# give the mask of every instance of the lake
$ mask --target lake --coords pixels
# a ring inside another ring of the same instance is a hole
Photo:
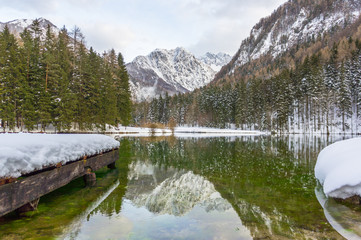
[[[120,156],[115,170],[103,169],[97,172],[97,186],[85,188],[82,179],[78,179],[40,199],[38,210],[19,217],[14,214],[10,214],[0,219],[0,239],[7,239],[246,239],[345,239],[360,239],[361,233],[361,207],[338,203],[325,197],[314,176],[314,168],[318,153],[326,146],[334,142],[349,137],[341,136],[320,137],[297,135],[279,137],[263,136],[253,136],[206,138],[202,137],[179,138],[171,137],[125,138],[121,139]]]

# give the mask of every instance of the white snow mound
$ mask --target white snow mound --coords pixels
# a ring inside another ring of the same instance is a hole
[[[315,176],[323,186],[324,193],[329,197],[341,198],[343,199],[357,195],[361,196],[361,138],[355,138],[337,142],[323,149],[319,154],[315,168]]]
[[[44,167],[53,165],[61,162],[63,165],[67,162],[77,160],[86,155],[89,156],[110,150],[114,148],[118,148],[120,143],[112,138],[104,135],[92,134],[28,134],[21,133],[17,134],[0,134],[0,178],[5,177],[18,177],[22,175],[33,171],[42,169]]]

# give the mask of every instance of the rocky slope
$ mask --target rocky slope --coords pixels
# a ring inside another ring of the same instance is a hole
[[[214,54],[214,53],[207,52],[206,54],[198,58],[200,61],[206,64],[211,66],[211,68],[217,72],[221,69],[221,67],[227,64],[231,61],[232,57],[229,54],[223,53]]]
[[[361,10],[361,0],[318,0],[314,1],[306,0],[290,0],[273,12],[271,16],[261,19],[252,29],[249,37],[243,41],[239,49],[232,59],[230,63],[223,68],[216,78],[219,79],[232,74],[238,69],[251,62],[265,56],[271,61],[293,48],[316,40],[322,38],[327,34],[331,36],[358,20]]]
[[[216,67],[224,64],[228,60],[227,55],[223,54],[214,55],[208,54],[204,57],[197,59],[194,55],[183,48],[178,48],[171,50],[157,49],[148,55],[146,56],[138,56],[130,63],[126,65],[130,78],[130,85],[134,100],[139,101],[148,100],[158,95],[164,95],[166,92],[170,95],[192,91],[207,84],[212,81],[216,72],[211,66]]]

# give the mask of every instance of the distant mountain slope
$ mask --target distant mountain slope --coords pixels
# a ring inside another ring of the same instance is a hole
[[[170,95],[177,93],[183,93],[188,92],[205,85],[212,81],[216,72],[208,65],[197,59],[194,55],[182,48],[177,48],[172,50],[157,49],[148,55],[146,56],[138,56],[130,63],[126,65],[128,73],[130,77],[130,84],[134,99],[138,101],[149,99],[166,92]]]
[[[266,58],[262,64],[272,62],[274,59],[293,48],[312,42],[318,39],[322,39],[326,34],[331,35],[352,24],[359,18],[361,10],[361,0],[291,0],[276,9],[271,16],[261,19],[252,29],[249,37],[243,41],[239,49],[232,59],[230,63],[223,67],[219,74],[217,74],[216,79],[220,79],[232,75],[246,65],[249,64],[262,57]],[[252,74],[253,69],[257,70],[261,64],[257,66],[253,66],[241,72],[244,74]]]
[[[1,21],[0,23],[0,31],[2,31],[6,25],[7,25],[11,33],[15,35],[17,37],[19,37],[21,32],[22,32],[26,29],[29,29],[34,20],[32,19],[18,19],[3,23]],[[52,23],[48,20],[43,18],[39,18],[39,25],[42,31],[44,36],[45,36],[46,30],[48,25],[50,25],[53,31],[57,33],[59,32],[59,29]]]
[[[221,53],[215,54],[208,52],[206,54],[198,58],[200,61],[206,64],[211,66],[213,70],[217,71],[218,72],[221,68],[222,67],[230,62],[232,58],[231,56],[225,53]]]

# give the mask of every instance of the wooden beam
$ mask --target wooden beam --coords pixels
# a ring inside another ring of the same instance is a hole
[[[113,151],[107,152],[100,155],[89,157],[85,160],[81,160],[70,163],[57,168],[37,173],[38,174],[31,175],[20,180],[0,186],[0,217],[38,199],[42,196],[55,190],[67,184],[77,178],[84,176],[89,168],[93,171],[99,170],[101,168],[109,165],[115,162],[119,157],[119,150],[115,150]]]

